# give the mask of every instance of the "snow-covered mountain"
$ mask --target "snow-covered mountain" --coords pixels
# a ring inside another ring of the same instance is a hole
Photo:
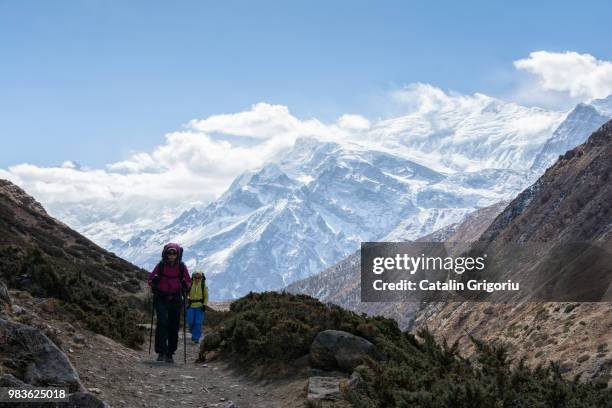
[[[487,169],[506,169],[523,171],[530,167],[535,157],[554,131],[565,118],[568,113],[549,111],[539,108],[530,108],[506,102],[481,94],[471,96],[450,98],[441,93],[431,101],[422,105],[420,109],[408,115],[379,122],[370,131],[367,138],[360,143],[373,149],[383,149],[390,151],[439,171],[449,172],[464,171],[472,172]]]
[[[157,231],[145,231],[113,250],[149,269],[158,259],[159,247],[169,240],[178,241],[186,247],[186,260],[189,266],[201,265],[205,268],[215,295],[220,298],[239,296],[249,291],[276,288],[313,274],[342,258],[359,246],[360,241],[381,239],[396,227],[402,220],[417,217],[424,209],[418,205],[429,205],[433,200],[441,203],[438,210],[429,214],[430,224],[420,228],[428,231],[440,224],[455,222],[481,201],[489,201],[494,194],[481,195],[474,191],[474,196],[465,199],[455,194],[443,194],[433,187],[446,179],[445,175],[388,153],[351,150],[336,144],[303,137],[278,160],[268,164],[258,171],[246,173],[237,179],[223,196],[202,210],[189,210],[168,226]]]
[[[537,172],[537,157],[543,157],[542,149],[566,127],[576,134],[584,127],[597,127],[605,102],[579,106],[569,114],[519,106],[480,95],[464,99],[459,98],[400,117],[380,122],[360,138],[331,142],[308,138],[299,138],[293,147],[282,152],[260,169],[246,172],[237,178],[223,195],[204,208],[191,209],[161,228],[141,231],[126,241],[116,240],[110,246],[111,250],[139,265],[149,269],[157,262],[160,249],[165,242],[176,241],[186,248],[185,259],[191,268],[200,267],[206,271],[211,287],[211,297],[219,299],[239,296],[248,292],[278,288],[317,273],[354,252],[362,241],[381,240],[412,240],[457,222],[474,210],[514,196],[528,185]],[[600,115],[587,115],[577,122],[577,109],[597,109]]]
[[[581,103],[576,106],[548,140],[536,157],[532,166],[532,171],[538,176],[540,175],[558,159],[558,156],[563,154],[567,151],[583,143],[588,137],[591,134],[606,122],[612,118],[612,94],[606,98],[592,101],[589,104]]]

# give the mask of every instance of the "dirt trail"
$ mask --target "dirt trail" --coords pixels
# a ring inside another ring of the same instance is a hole
[[[67,353],[75,365],[85,385],[96,393],[99,389],[99,396],[115,407],[222,407],[231,406],[230,401],[238,408],[247,407],[261,408],[276,407],[304,407],[306,380],[294,380],[267,384],[261,381],[256,382],[239,374],[220,361],[214,361],[206,363],[195,363],[199,347],[187,341],[187,364],[183,360],[183,344],[181,332],[174,364],[156,362],[154,353],[148,354],[148,342],[142,351],[136,351],[126,348],[107,338],[93,334],[90,341],[92,348],[82,347]]]

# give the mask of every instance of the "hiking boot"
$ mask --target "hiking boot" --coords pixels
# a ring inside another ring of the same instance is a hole
[[[164,355],[161,353],[159,353],[157,359],[158,362],[163,362],[164,360]]]
[[[174,363],[173,356],[171,355],[166,355],[165,358],[165,362],[168,363]]]

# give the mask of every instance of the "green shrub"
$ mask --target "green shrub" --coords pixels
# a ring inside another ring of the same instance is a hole
[[[422,330],[419,334],[425,341],[416,344],[410,334],[405,334],[401,342],[393,344],[392,348],[382,345],[384,351],[395,356],[384,362],[369,360],[367,365],[356,368],[367,386],[364,390],[349,390],[347,398],[356,406],[385,407],[444,407],[448,406],[457,407],[580,407],[609,406],[612,402],[612,394],[605,383],[597,382],[587,384],[562,379],[559,367],[553,364],[545,368],[528,369],[521,361],[513,365],[504,347],[493,347],[474,340],[478,352],[476,365],[460,357],[456,348],[443,344],[437,344],[430,333]]]
[[[383,334],[391,338],[402,336],[396,322],[382,317],[372,318],[363,317],[334,305],[327,306],[315,299],[304,295],[294,295],[266,292],[264,293],[252,293],[232,303],[230,311],[225,314],[222,321],[215,329],[218,335],[209,339],[205,337],[202,349],[208,351],[220,348],[222,343],[224,350],[238,352],[253,358],[281,359],[287,361],[307,354],[314,338],[321,330],[332,329],[343,330],[374,341]],[[224,339],[223,344],[218,338]]]

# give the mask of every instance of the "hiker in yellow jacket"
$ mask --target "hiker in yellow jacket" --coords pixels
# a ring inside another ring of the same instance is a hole
[[[190,330],[193,344],[198,344],[201,336],[202,327],[204,320],[205,310],[205,306],[208,302],[208,289],[205,282],[206,279],[201,271],[195,271],[192,276],[192,284],[188,296],[188,301],[187,320]]]

